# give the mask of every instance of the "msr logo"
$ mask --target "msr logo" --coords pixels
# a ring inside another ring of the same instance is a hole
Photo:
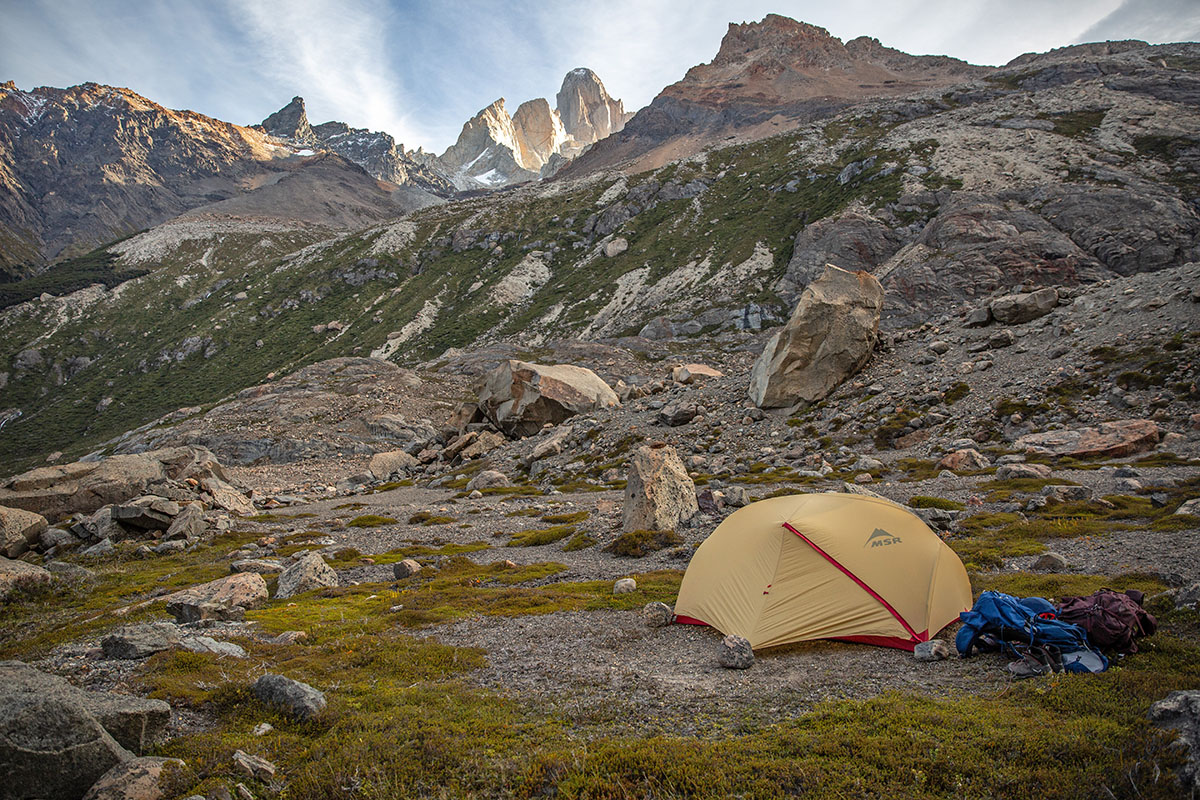
[[[901,538],[877,527],[869,537],[864,547],[881,547],[901,543]]]

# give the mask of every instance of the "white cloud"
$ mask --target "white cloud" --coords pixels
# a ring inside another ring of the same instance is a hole
[[[315,123],[335,119],[357,126],[386,131],[410,147],[424,137],[416,122],[403,112],[407,105],[401,79],[389,61],[389,45],[385,36],[389,8],[379,0],[230,0],[230,11],[262,51],[259,61],[274,86],[280,88],[280,107],[294,94],[304,96],[310,119]]]

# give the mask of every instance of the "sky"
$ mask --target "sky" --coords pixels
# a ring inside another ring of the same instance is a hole
[[[333,120],[390,133],[410,149],[420,146],[440,153],[455,140],[464,122],[500,96],[512,113],[525,99],[554,97],[567,70],[590,66],[629,112],[642,107],[694,65],[712,60],[729,23],[755,21],[773,12],[824,27],[844,41],[864,34],[912,54],[946,54],[979,64],[1002,64],[1019,55],[1086,41],[1135,38],[1155,43],[1200,40],[1200,0],[742,0],[735,3],[710,0],[0,0],[0,81],[13,79],[20,88],[63,87],[90,81],[127,87],[167,107],[191,110],[239,124],[254,124],[300,94],[313,124]]]

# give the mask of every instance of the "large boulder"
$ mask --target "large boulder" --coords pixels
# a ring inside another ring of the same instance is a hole
[[[37,543],[41,533],[47,529],[49,523],[42,515],[21,509],[0,506],[0,555],[16,558]]]
[[[166,601],[168,610],[182,622],[214,617],[210,610],[214,607],[251,609],[264,606],[269,597],[266,582],[260,574],[248,571],[235,573],[228,576],[172,593],[160,598]]]
[[[1025,435],[1016,440],[1016,446],[1030,452],[1077,457],[1118,457],[1131,455],[1151,449],[1156,446],[1160,438],[1160,430],[1154,420],[1126,420],[1100,423],[1097,427],[1057,430]]]
[[[418,459],[404,450],[395,450],[386,452],[377,453],[371,457],[369,464],[369,470],[376,480],[387,481],[394,473],[408,472],[419,466]]]
[[[35,512],[53,520],[75,513],[89,514],[107,505],[123,503],[149,493],[147,488],[163,482],[213,481],[215,486],[228,486],[220,464],[212,453],[203,447],[183,446],[152,451],[134,455],[118,455],[94,462],[79,462],[58,466],[42,467],[15,476],[0,484],[0,504]]]
[[[7,798],[81,798],[98,779],[114,767],[146,749],[165,728],[170,718],[170,706],[164,702],[106,692],[84,692],[59,677],[43,673],[18,661],[4,661],[0,663],[0,764],[4,764],[4,776],[0,784],[0,796]]]
[[[336,571],[332,569],[316,551],[309,551],[280,574],[275,598],[283,599],[316,589],[339,586],[339,581]],[[255,573],[240,573],[244,575]]]
[[[1018,324],[1028,322],[1050,313],[1058,304],[1058,291],[1051,286],[1036,291],[1002,296],[993,301],[990,307],[991,315],[997,321],[1004,324]]]
[[[1174,691],[1150,707],[1149,718],[1160,727],[1174,730],[1177,735],[1176,747],[1187,759],[1177,775],[1185,793],[1180,796],[1193,796],[1200,788],[1200,691],[1194,690]]]
[[[667,445],[642,446],[632,455],[627,482],[621,526],[625,532],[640,530],[674,530],[699,512],[694,484],[675,449]]]
[[[16,588],[42,582],[48,582],[54,577],[51,573],[39,566],[22,561],[9,559],[0,555],[0,598],[6,597]]]
[[[536,433],[547,423],[556,424],[578,414],[619,405],[619,398],[602,379],[589,369],[571,365],[540,365],[508,359],[486,375],[479,392],[479,408],[498,427],[510,436],[531,435]]]
[[[759,408],[784,407],[819,401],[866,363],[877,341],[884,292],[878,281],[866,272],[851,272],[829,265],[822,276],[805,289],[791,317],[782,330],[770,339],[754,366],[750,380],[749,395]]]
[[[158,757],[140,757],[125,761],[115,766],[102,776],[89,790],[83,800],[160,800],[166,796],[166,786],[169,766],[180,768],[184,767],[184,762],[178,759]]]

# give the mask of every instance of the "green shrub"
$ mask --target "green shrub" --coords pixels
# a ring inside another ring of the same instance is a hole
[[[349,521],[347,525],[351,527],[356,527],[363,528],[397,524],[397,520],[390,517],[369,514],[357,517]]]
[[[622,534],[604,550],[619,556],[638,558],[643,557],[652,552],[683,543],[683,539],[672,530],[668,531],[636,530]]]

